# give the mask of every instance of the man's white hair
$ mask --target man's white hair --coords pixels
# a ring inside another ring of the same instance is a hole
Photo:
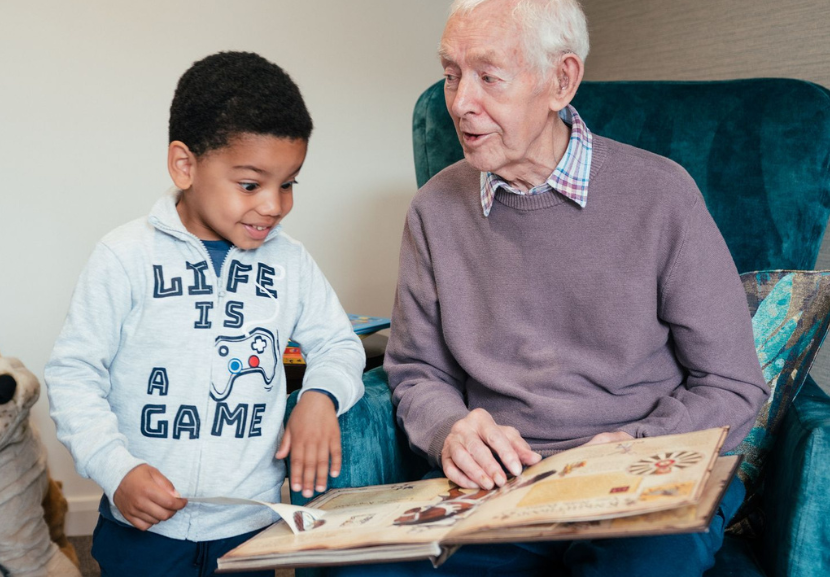
[[[584,62],[589,53],[589,37],[585,15],[578,0],[517,0],[512,12],[513,16],[523,30],[523,41],[525,49],[525,55],[531,65],[546,76],[553,65],[558,62],[562,55],[572,53],[576,55]],[[458,13],[467,14],[482,4],[492,0],[455,0],[450,9],[450,17]]]

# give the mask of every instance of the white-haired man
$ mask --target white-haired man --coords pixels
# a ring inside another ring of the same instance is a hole
[[[745,296],[731,256],[692,179],[681,167],[666,159],[592,134],[570,103],[581,80],[589,43],[585,19],[577,0],[459,0],[454,3],[440,45],[447,103],[466,158],[435,176],[413,199],[403,236],[398,287],[386,365],[398,417],[413,447],[462,487],[492,488],[543,456],[581,444],[684,432],[729,424],[725,450],[734,448],[749,430],[768,392],[758,363]],[[708,534],[461,548],[437,574],[666,575],[700,575],[712,564],[726,524],[743,499],[743,486],[734,481]],[[360,575],[433,573],[427,562],[359,568]]]

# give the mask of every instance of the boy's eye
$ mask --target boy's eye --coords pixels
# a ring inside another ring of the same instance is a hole
[[[298,181],[294,180],[290,181],[282,184],[281,187],[282,190],[288,190],[292,189],[294,185],[298,184]]]
[[[240,183],[240,185],[244,190],[248,192],[252,192],[256,190],[258,188],[258,184],[253,182],[242,182],[244,183]]]

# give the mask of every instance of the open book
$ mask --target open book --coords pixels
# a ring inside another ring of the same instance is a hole
[[[727,431],[726,427],[690,433],[639,439],[624,442],[577,447],[546,458],[500,488],[488,491],[463,489],[443,478],[380,486],[331,490],[303,507],[281,505],[283,519],[219,559],[219,571],[429,559],[437,566],[462,544],[479,543],[598,538],[705,531],[739,463],[740,457],[717,457]]]

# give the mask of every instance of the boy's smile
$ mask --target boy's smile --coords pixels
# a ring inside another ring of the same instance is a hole
[[[305,158],[307,147],[306,140],[279,138],[270,135],[244,134],[235,138],[226,146],[195,157],[183,143],[175,141],[170,144],[168,163],[174,183],[183,190],[176,208],[186,229],[202,240],[227,240],[240,249],[253,249],[260,246],[274,227],[289,213],[293,206],[293,186]]]

